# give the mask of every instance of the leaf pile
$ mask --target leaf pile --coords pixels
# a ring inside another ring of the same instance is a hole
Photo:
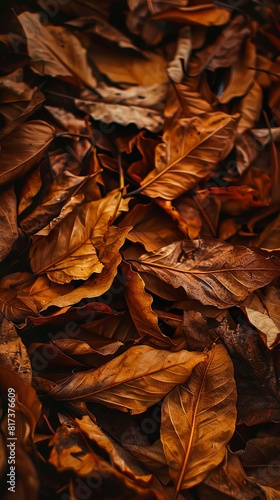
[[[9,443],[8,387],[16,392],[16,499],[137,499],[141,500],[280,499],[280,167],[280,66],[279,51],[280,15],[278,2],[253,0],[215,2],[171,0],[155,1],[34,0],[16,1],[1,3],[0,31],[0,394],[1,405],[0,466],[0,496],[5,500],[12,498],[7,486]]]

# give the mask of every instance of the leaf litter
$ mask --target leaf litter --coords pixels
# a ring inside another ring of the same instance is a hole
[[[1,6],[0,29],[0,395],[0,496],[6,500],[12,496],[7,480],[10,469],[8,439],[11,434],[10,388],[15,390],[16,499],[145,499],[149,500],[280,499],[280,291],[280,230],[279,207],[280,113],[279,6],[277,1],[205,2],[201,0],[127,1],[114,0],[16,1]]]

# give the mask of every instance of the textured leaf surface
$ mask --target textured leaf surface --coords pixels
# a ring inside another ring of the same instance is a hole
[[[235,305],[246,298],[251,292],[267,284],[280,274],[279,260],[264,257],[245,247],[232,245],[216,240],[195,240],[191,242],[187,241],[175,242],[150,254],[144,254],[136,261],[132,261],[139,271],[152,273],[176,288],[182,286],[190,298],[196,299],[205,304],[225,308]]]
[[[236,390],[231,359],[222,344],[212,348],[207,358],[194,369],[193,373],[184,385],[179,385],[164,399],[162,411],[161,438],[170,472],[178,493],[183,489],[189,488],[202,481],[210,470],[219,464],[223,459],[227,444],[234,432],[236,419]]]
[[[172,353],[151,348],[147,346],[140,346],[131,348],[123,354],[96,370],[90,370],[85,373],[78,373],[50,391],[49,396],[57,400],[74,400],[81,399],[85,401],[93,401],[102,403],[110,407],[125,411],[129,410],[133,413],[140,413],[158,401],[176,385],[186,380],[196,364],[205,359],[205,354],[183,351],[176,353]]]
[[[171,200],[194,187],[198,183],[201,178],[205,177],[218,161],[220,161],[226,157],[232,148],[236,126],[236,122],[238,115],[232,116],[219,112],[206,114],[202,117],[184,118],[174,121],[166,131],[163,136],[163,143],[157,146],[155,160],[155,168],[141,183],[141,191],[145,194],[153,198],[160,197]]]

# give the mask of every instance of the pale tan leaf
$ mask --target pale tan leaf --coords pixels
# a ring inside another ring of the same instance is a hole
[[[270,285],[247,298],[243,305],[249,320],[253,326],[255,326],[260,333],[268,348],[274,348],[280,341],[280,294],[278,289],[274,285]]]
[[[189,25],[180,30],[178,37],[177,44],[176,52],[172,61],[169,62],[167,66],[167,73],[173,82],[177,83],[181,83],[185,76],[187,71],[187,67],[191,52],[192,48],[191,37],[191,31]]]
[[[106,123],[110,123],[114,122],[126,126],[133,122],[139,129],[145,128],[153,132],[159,132],[163,127],[164,120],[163,115],[164,103],[166,96],[167,88],[166,84],[147,86],[135,86],[124,90],[114,87],[105,86],[100,84],[95,90],[100,96],[86,96],[75,100],[76,107],[85,113],[91,115],[93,119],[102,121]]]

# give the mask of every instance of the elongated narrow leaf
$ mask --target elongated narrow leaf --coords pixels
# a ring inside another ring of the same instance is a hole
[[[0,158],[1,169],[0,176],[0,185],[5,184],[25,175],[41,158],[44,152],[54,137],[54,128],[49,124],[40,120],[35,120],[22,124],[14,131],[1,141]]]
[[[125,273],[125,295],[127,304],[133,321],[140,336],[140,337],[151,336],[151,341],[156,345],[171,345],[172,343],[171,339],[165,335],[163,335],[158,325],[158,319],[157,315],[152,308],[152,298],[145,290],[145,286],[144,282],[139,274],[131,270],[130,266],[125,263],[123,265],[123,269]]]
[[[118,206],[120,199],[120,194],[118,190],[110,192],[104,199],[86,203],[76,208],[51,231],[47,237],[43,237],[34,242],[30,251],[31,266],[34,273],[38,274],[47,273],[49,279],[61,284],[69,282],[74,279],[87,279],[93,272],[100,273],[104,266],[100,260],[97,251],[97,247],[100,247],[110,219]],[[120,210],[127,210],[127,203],[121,203]]]
[[[141,192],[153,198],[160,197],[171,200],[194,187],[218,162],[225,158],[233,147],[238,115],[231,116],[221,112],[215,112],[196,117],[179,119],[174,121],[165,132],[163,136],[163,142],[156,147],[155,167],[141,183]]]
[[[189,377],[194,366],[205,359],[206,355],[201,353],[182,351],[174,353],[159,350],[146,346],[138,346],[131,348],[124,353],[102,366],[98,369],[76,374],[54,388],[49,392],[48,397],[59,400],[74,400],[93,401],[105,404],[107,406],[123,411],[129,410],[133,413],[141,413],[158,401],[178,384],[183,382]]]
[[[0,193],[0,262],[8,255],[11,250],[14,243],[18,238],[17,215],[17,203],[14,189],[11,185],[9,188],[4,191]]]
[[[222,345],[217,345],[211,350],[206,360],[198,365],[185,385],[176,387],[164,400],[162,408],[161,438],[170,472],[178,494],[183,489],[189,488],[199,483],[206,477],[208,472],[215,467],[223,460],[227,444],[235,430],[236,414],[236,390],[231,359]]]
[[[230,307],[239,303],[255,290],[264,286],[280,274],[280,263],[278,257],[266,258],[246,247],[234,246],[215,239],[206,240],[182,241],[173,243],[152,253],[142,255],[138,260],[132,261],[138,270],[155,275],[176,288],[182,286],[190,298],[196,299],[207,305],[213,305],[220,308]]]

